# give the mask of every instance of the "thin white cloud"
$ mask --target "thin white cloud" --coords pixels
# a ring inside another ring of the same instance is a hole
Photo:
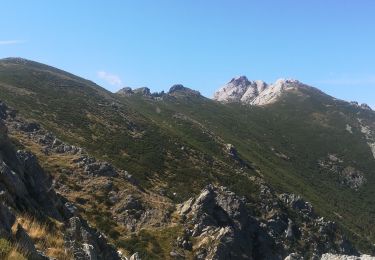
[[[111,85],[118,87],[122,87],[123,85],[121,78],[117,75],[104,71],[98,71],[97,74],[97,76],[101,79],[105,81]]]
[[[0,40],[0,45],[12,45],[17,44],[24,43],[24,41],[18,40]]]
[[[318,81],[317,83],[322,84],[336,85],[349,86],[371,85],[375,85],[375,76],[364,76],[362,77],[344,77],[332,78]]]

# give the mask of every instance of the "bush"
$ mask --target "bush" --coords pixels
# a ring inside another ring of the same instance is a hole
[[[5,239],[0,239],[0,258],[3,259],[9,254],[12,249],[11,243]]]

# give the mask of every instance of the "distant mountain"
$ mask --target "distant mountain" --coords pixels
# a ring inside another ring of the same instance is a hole
[[[285,94],[293,92],[302,95],[307,91],[314,92],[321,95],[324,93],[317,89],[302,83],[300,81],[293,79],[279,79],[274,83],[270,85],[261,80],[251,81],[245,76],[240,76],[233,79],[214,93],[214,100],[226,103],[234,103],[234,102],[252,105],[256,105],[261,106],[271,104],[276,102]],[[367,105],[362,103],[361,107],[365,109],[372,109]],[[358,103],[353,102],[352,104],[358,106]]]
[[[319,259],[335,259],[333,254],[358,255],[365,253],[374,255],[375,227],[375,112],[364,106],[339,100],[296,80],[281,80],[269,85],[261,81],[251,81],[244,77],[235,78],[217,92],[214,100],[203,97],[199,92],[180,85],[173,85],[168,92],[153,93],[147,88],[126,88],[116,93],[111,93],[92,82],[47,65],[19,58],[0,59],[0,160],[3,164],[0,177],[1,216],[0,223],[0,242],[5,245],[9,253],[15,243],[21,243],[21,234],[38,250],[51,257],[56,257],[55,247],[61,247],[72,258],[120,259],[121,255],[152,259]],[[24,214],[40,223],[51,221],[54,232],[44,232],[60,244],[49,245],[22,221]],[[27,189],[28,195],[11,182],[22,183]],[[29,169],[24,170],[26,158],[34,158]],[[33,179],[36,175],[43,185],[39,190]],[[17,160],[18,149],[29,156]],[[15,223],[20,224],[18,235],[13,232]],[[31,245],[29,251],[36,254]]]

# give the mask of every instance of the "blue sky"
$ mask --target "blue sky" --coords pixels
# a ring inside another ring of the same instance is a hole
[[[2,0],[0,6],[0,57],[18,56],[50,64],[91,80],[113,91],[123,86],[148,86],[153,91],[168,90],[171,85],[178,83],[199,90],[208,97],[219,87],[235,76],[247,75],[249,79],[261,79],[271,83],[278,78],[294,78],[319,88],[334,96],[348,100],[357,100],[375,107],[375,0],[318,0],[312,1],[290,0],[264,0],[260,1],[240,0],[172,0],[96,1],[92,0],[68,1],[32,1]]]

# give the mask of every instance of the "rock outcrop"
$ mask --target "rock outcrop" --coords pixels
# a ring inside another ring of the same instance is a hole
[[[330,153],[326,158],[319,160],[318,164],[321,168],[323,170],[336,175],[341,185],[346,186],[354,190],[359,190],[367,181],[367,180],[363,172],[350,165],[346,167],[346,163],[336,155]]]
[[[151,92],[149,88],[147,87],[139,87],[141,88],[137,88],[133,90],[134,94],[138,94],[144,96],[151,96]]]
[[[133,90],[131,90],[133,89],[129,87],[125,87],[116,92],[118,94],[124,96],[130,96],[134,94]]]
[[[176,84],[171,87],[168,93],[168,95],[177,97],[182,96],[200,96],[200,92],[183,86],[184,85],[178,84]]]
[[[209,185],[196,197],[192,198],[178,206],[177,211],[185,228],[184,236],[177,239],[177,245],[182,249],[194,252],[196,259],[283,259],[289,255],[289,259],[319,259],[318,257],[327,252],[331,252],[351,254],[356,254],[355,250],[347,240],[340,233],[335,223],[319,217],[315,214],[312,205],[294,194],[276,194],[268,187],[263,185],[260,192],[261,203],[260,208],[251,208],[247,200],[238,196],[224,187],[216,187]],[[260,212],[256,218],[253,214],[254,210]],[[298,248],[299,243],[309,246]],[[295,213],[288,213],[287,208]]]
[[[187,237],[190,236],[198,240],[197,245],[194,249],[197,259],[253,259],[256,252],[254,239],[259,228],[257,221],[248,214],[244,202],[233,193],[222,187],[216,188],[212,186],[207,186],[197,198],[193,198],[182,204],[178,207],[178,212],[186,225],[193,227],[186,231]],[[186,238],[181,244],[184,248],[189,248],[189,239]]]
[[[65,243],[67,248],[73,252],[74,259],[79,260],[88,260],[101,259],[116,260],[120,260],[121,258],[115,249],[107,243],[104,235],[88,226],[88,224],[84,221],[78,217],[71,217],[68,222],[68,227],[65,234]]]
[[[321,260],[375,260],[375,257],[370,256],[366,255],[358,256],[338,255],[330,254],[324,254],[321,258]]]
[[[259,80],[253,81],[248,80],[244,75],[240,77],[234,78],[228,83],[215,92],[214,96],[214,100],[221,102],[228,103],[241,103],[245,104],[261,106],[271,104],[279,100],[280,97],[284,94],[291,91],[295,91],[301,89],[314,89],[296,80],[292,79],[279,79],[274,83],[269,85],[264,82]]]
[[[39,163],[35,155],[28,151],[22,150],[15,151],[13,145],[7,135],[8,130],[3,120],[9,116],[6,106],[0,102],[1,117],[0,122],[0,239],[5,239],[18,245],[19,249],[31,259],[50,259],[43,252],[39,252],[36,248],[34,242],[23,227],[17,221],[18,216],[26,215],[42,222],[53,220],[67,225],[66,238],[67,250],[74,252],[81,250],[82,254],[75,254],[73,259],[121,259],[114,248],[109,245],[104,235],[89,226],[75,211],[76,207],[66,199],[54,191],[52,177],[46,173]],[[47,133],[42,135],[42,129],[36,124],[31,124],[16,120],[11,123],[11,131],[19,130],[28,133],[34,138],[38,139],[42,136],[47,149],[53,149],[65,144],[59,141],[58,144],[53,135]],[[108,175],[113,175],[114,169],[108,164],[103,163],[89,169],[88,171],[100,174]],[[19,126],[29,126],[27,127],[17,127]],[[14,232],[13,228],[17,225]]]

